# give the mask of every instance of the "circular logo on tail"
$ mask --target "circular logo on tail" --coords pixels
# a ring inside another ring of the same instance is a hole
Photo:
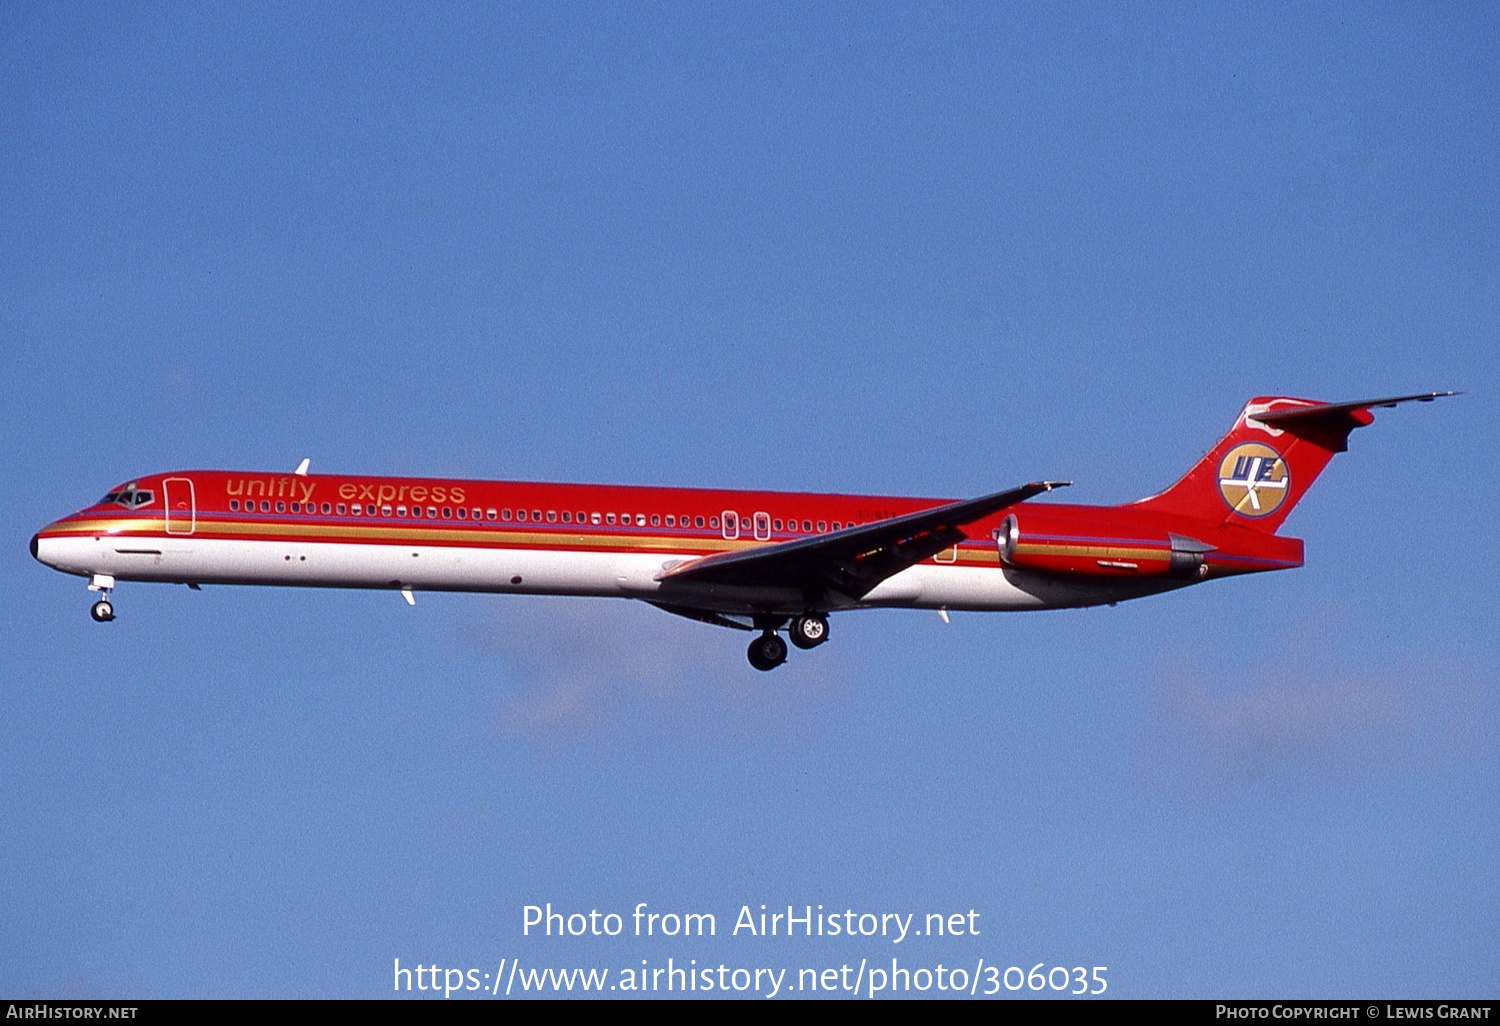
[[[1224,500],[1235,512],[1248,517],[1263,517],[1276,511],[1285,500],[1290,486],[1290,476],[1286,463],[1277,451],[1264,443],[1250,442],[1235,446],[1224,455],[1219,467],[1219,490]]]

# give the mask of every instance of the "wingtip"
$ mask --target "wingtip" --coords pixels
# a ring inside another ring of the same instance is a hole
[[[1071,481],[1045,481],[1037,483],[1047,491],[1050,491],[1058,488],[1071,486],[1074,483]]]

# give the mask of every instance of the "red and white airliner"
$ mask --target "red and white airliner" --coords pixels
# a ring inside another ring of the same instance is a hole
[[[1043,481],[965,501],[847,495],[347,476],[309,474],[307,459],[291,474],[185,471],[139,477],[110,490],[101,501],[48,525],[30,541],[33,556],[50,567],[87,578],[96,622],[114,619],[111,592],[118,581],[371,588],[399,590],[409,603],[422,590],[634,598],[694,620],[758,633],[748,649],[751,665],[766,671],[786,661],[787,642],[808,650],[828,640],[828,613],[878,606],[952,610],[1018,610],[1098,605],[1154,594],[1214,578],[1302,565],[1303,541],[1275,533],[1353,429],[1372,423],[1371,409],[1454,394],[1442,392],[1331,404],[1285,397],[1260,397],[1248,402],[1230,431],[1187,474],[1160,495],[1113,507],[1027,502],[1068,482]]]

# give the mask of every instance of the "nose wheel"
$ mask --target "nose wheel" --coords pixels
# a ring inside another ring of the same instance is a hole
[[[97,622],[109,622],[115,620],[115,615],[112,604],[108,599],[100,599],[93,604],[90,611],[92,619]]]
[[[772,670],[786,661],[788,650],[786,643],[774,632],[768,631],[752,641],[747,653],[750,664],[756,669],[762,671]]]

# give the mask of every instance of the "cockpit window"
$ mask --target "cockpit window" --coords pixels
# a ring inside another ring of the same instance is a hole
[[[109,493],[103,498],[102,503],[115,503],[133,509],[150,504],[154,498],[153,492],[146,489],[138,489],[133,481],[121,489]]]

